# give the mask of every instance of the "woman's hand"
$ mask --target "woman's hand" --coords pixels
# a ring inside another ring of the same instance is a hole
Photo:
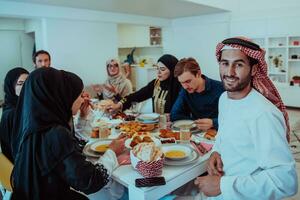
[[[89,113],[90,106],[91,108],[92,106],[90,102],[90,97],[89,93],[85,92],[84,91],[81,95],[81,96],[84,100],[84,101],[81,106],[80,109],[80,117],[84,119],[86,118]]]
[[[120,155],[122,152],[123,154],[123,152],[125,148],[125,140],[127,139],[127,135],[121,134],[118,138],[113,140],[109,146],[109,148],[115,152],[116,156]]]
[[[107,105],[107,110],[106,111],[110,113],[115,113],[122,109],[122,103],[118,102],[119,103],[109,105],[108,107]]]

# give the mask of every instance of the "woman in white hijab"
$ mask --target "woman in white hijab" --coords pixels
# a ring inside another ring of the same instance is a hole
[[[93,86],[93,89],[97,92],[99,99],[110,99],[114,101],[118,101],[123,97],[131,93],[132,93],[132,85],[129,79],[126,78],[124,74],[122,74],[119,63],[116,59],[110,59],[106,62],[106,66],[108,77],[104,84],[98,84]]]

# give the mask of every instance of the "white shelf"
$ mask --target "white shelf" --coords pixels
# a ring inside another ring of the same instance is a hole
[[[267,74],[272,75],[284,75],[284,76],[288,73],[284,72],[270,72]]]
[[[300,62],[300,59],[290,59],[287,61],[292,62]]]
[[[300,45],[296,46],[294,45],[290,45],[289,48],[300,48]]]
[[[125,49],[140,48],[163,48],[163,46],[161,45],[150,45],[148,46],[133,47],[117,47],[120,49]]]
[[[267,48],[272,49],[283,49],[287,47],[285,46],[270,46]]]
[[[142,66],[138,64],[133,64],[130,66],[135,67],[139,67],[145,69],[152,69],[156,70],[156,67],[153,67],[153,65],[146,64],[143,66]]]

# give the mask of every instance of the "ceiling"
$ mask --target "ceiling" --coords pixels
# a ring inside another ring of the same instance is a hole
[[[26,3],[33,3],[38,4],[58,6],[75,8],[111,12],[130,14],[147,16],[165,18],[172,19],[182,17],[196,16],[200,15],[218,13],[227,11],[225,10],[185,0],[9,0],[12,1]]]

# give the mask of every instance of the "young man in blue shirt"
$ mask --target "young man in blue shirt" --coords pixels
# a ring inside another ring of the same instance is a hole
[[[190,119],[194,120],[200,130],[207,130],[211,128],[218,128],[218,102],[220,96],[224,91],[221,81],[212,80],[201,73],[200,66],[194,58],[182,58],[177,64],[174,71],[174,76],[177,77],[183,88],[181,90],[175,103],[172,108],[171,113],[171,121],[186,119]]]

